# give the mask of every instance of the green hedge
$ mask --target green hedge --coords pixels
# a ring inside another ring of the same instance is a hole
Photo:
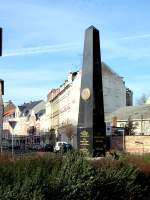
[[[63,157],[59,155],[50,154],[47,156],[39,156],[35,155],[12,159],[14,160],[0,158],[0,199],[3,200],[48,200],[63,200],[67,199],[74,200],[103,200],[112,199],[116,200],[139,199],[145,199],[149,188],[146,185],[146,179],[143,173],[135,167],[124,162],[107,159],[103,159],[94,161],[85,159],[81,153],[77,152],[72,152]]]

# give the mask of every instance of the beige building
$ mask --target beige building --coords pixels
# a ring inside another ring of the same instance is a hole
[[[80,97],[81,77],[82,70],[81,72],[81,70],[73,73],[69,73],[66,81],[60,87],[56,89],[52,89],[49,93],[47,97],[46,112],[46,117],[48,121],[49,127],[49,129],[55,130],[55,133],[59,136],[61,136],[61,140],[63,140],[67,141],[69,136],[70,141],[74,136],[76,139],[76,126],[78,122],[79,101]],[[104,104],[105,115],[106,115],[116,110],[121,107],[126,106],[126,89],[125,84],[122,77],[121,77],[116,73],[107,65],[104,63],[102,63],[103,86]],[[74,146],[76,146],[75,141]],[[70,129],[70,134],[69,132]]]
[[[70,138],[71,137],[75,136],[76,130],[75,128],[77,124],[78,117],[79,103],[80,87],[81,71],[78,72],[68,74],[68,79],[57,89],[53,89],[49,92],[48,97],[48,102],[46,105],[46,112],[47,118],[49,121],[49,129],[52,130],[54,129],[57,136],[57,137],[61,137],[61,140],[69,141],[68,135],[70,134]],[[71,132],[66,135],[66,130],[69,128]]]

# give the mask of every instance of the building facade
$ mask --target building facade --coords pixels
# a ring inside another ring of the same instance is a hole
[[[80,70],[76,72],[69,72],[67,79],[64,83],[57,88],[50,90],[47,96],[47,102],[41,101],[43,100],[26,103],[20,106],[16,106],[13,111],[10,106],[9,113],[5,112],[5,119],[3,124],[4,128],[5,135],[13,135],[19,138],[27,137],[27,143],[34,143],[35,140],[39,141],[39,137],[43,137],[43,142],[49,140],[49,136],[55,134],[57,140],[65,141],[73,144],[74,147],[77,147],[77,136],[76,138],[78,120],[79,104],[80,97],[81,79],[82,71]],[[126,89],[124,80],[107,65],[104,63],[102,63],[102,71],[103,91],[104,105],[105,117],[119,108],[126,106]],[[9,121],[15,121],[16,123],[15,127],[12,128]]]
[[[112,113],[106,116],[106,122],[111,124],[113,126],[120,128],[125,128],[128,123],[130,122],[134,128],[134,135],[150,135],[150,104],[143,104],[145,105],[133,106],[129,106],[123,107]],[[114,120],[115,118],[115,122],[114,124]]]
[[[56,89],[52,89],[48,94],[47,98],[46,111],[47,118],[49,121],[49,129],[54,130],[59,140],[66,141],[70,140],[76,148],[76,128],[78,121],[79,103],[80,95],[81,79],[81,75],[82,71],[80,71],[68,74],[68,78],[60,87]],[[126,106],[126,90],[125,83],[122,78],[116,73],[107,65],[104,63],[102,63],[103,90],[104,106],[105,115],[106,115],[116,110],[121,107]]]
[[[72,140],[76,133],[76,128],[78,117],[79,103],[80,87],[81,75],[81,71],[77,72],[68,74],[68,80],[63,83],[65,84],[61,85],[58,89],[53,89],[49,92],[48,97],[48,102],[46,106],[46,109],[47,119],[49,119],[49,126],[50,130],[54,130],[57,137],[60,141],[60,139],[64,141]]]
[[[27,144],[36,143],[40,143],[40,141],[39,137],[44,134],[48,132],[48,129],[45,111],[45,102],[42,100],[38,101],[37,101],[26,103],[22,104],[24,105],[14,107],[10,106],[8,106],[5,108],[3,124],[3,130],[4,140],[7,145],[10,145],[12,141],[12,136],[13,134],[14,145],[18,146]]]

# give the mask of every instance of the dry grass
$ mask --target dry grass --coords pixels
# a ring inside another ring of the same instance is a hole
[[[146,154],[147,155],[126,155],[124,159],[124,161],[132,164],[137,167],[144,172],[145,175],[150,176],[150,155]]]

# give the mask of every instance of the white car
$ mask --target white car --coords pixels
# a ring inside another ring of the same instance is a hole
[[[67,144],[67,142],[56,142],[54,149],[54,152],[59,152],[60,151],[62,146],[65,144]]]

